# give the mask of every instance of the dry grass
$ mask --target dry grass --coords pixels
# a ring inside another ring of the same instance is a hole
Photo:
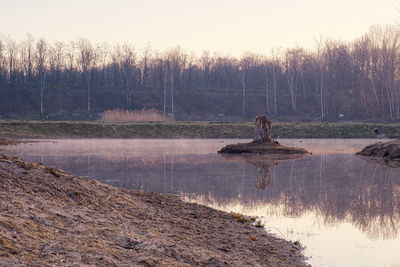
[[[165,117],[157,111],[153,109],[146,109],[134,111],[117,109],[113,109],[115,110],[106,110],[103,115],[101,119],[101,121],[115,122],[152,122],[169,121],[170,119],[166,117]]]

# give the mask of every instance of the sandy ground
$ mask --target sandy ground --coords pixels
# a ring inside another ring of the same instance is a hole
[[[301,245],[297,242],[290,242],[266,233],[262,227],[257,227],[245,216],[218,211],[204,206],[184,202],[173,196],[127,190],[106,185],[96,181],[74,176],[54,167],[49,167],[0,154],[0,266],[234,266],[306,266]]]

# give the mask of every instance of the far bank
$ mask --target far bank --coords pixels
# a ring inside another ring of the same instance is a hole
[[[11,120],[0,120],[0,137],[11,138],[252,138],[254,124],[251,122],[156,122],[130,123],[90,121],[33,121]],[[272,127],[272,138],[378,138],[400,138],[400,123],[365,123],[359,122],[351,123],[309,122],[305,123],[293,122],[273,122]]]

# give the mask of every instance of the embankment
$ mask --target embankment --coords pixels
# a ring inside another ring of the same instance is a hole
[[[238,123],[210,122],[174,122],[152,123],[114,123],[92,122],[70,121],[14,121],[0,120],[0,136],[12,138],[252,138],[253,130],[253,122]],[[400,137],[400,123],[381,124],[375,123],[285,123],[275,122],[273,125],[273,138],[377,138],[376,130],[378,130],[379,136],[390,138],[396,138]]]

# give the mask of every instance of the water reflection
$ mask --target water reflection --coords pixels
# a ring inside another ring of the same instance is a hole
[[[181,195],[193,200],[201,196],[205,205],[217,202],[221,205],[231,205],[239,202],[247,211],[266,204],[270,206],[270,213],[287,217],[299,217],[311,211],[329,227],[340,222],[350,222],[365,233],[371,238],[395,238],[398,234],[400,223],[400,170],[377,165],[372,165],[355,156],[342,154],[324,155],[315,155],[303,159],[287,161],[249,158],[241,159],[236,157],[228,158],[216,155],[182,155],[140,156],[119,155],[101,156],[93,155],[81,156],[24,156],[31,160],[43,162],[44,164],[58,166],[73,173],[120,187]]]
[[[259,189],[266,189],[267,186],[271,184],[271,169],[280,162],[294,160],[304,158],[309,155],[298,155],[294,154],[286,155],[259,155],[245,154],[241,155],[229,154],[222,154],[220,155],[229,161],[236,162],[245,162],[255,166],[257,169],[258,174],[255,185]]]
[[[379,157],[358,156],[367,162],[369,163],[382,165],[385,166],[392,168],[400,168],[400,161],[398,160],[392,160]]]
[[[180,195],[182,198],[225,210],[233,210],[253,215],[264,216],[267,226],[279,228],[287,237],[295,240],[300,239],[310,250],[312,255],[323,255],[331,261],[326,265],[337,266],[349,266],[350,260],[356,266],[374,263],[378,266],[382,266],[382,262],[398,263],[400,260],[394,250],[400,246],[400,169],[369,162],[352,154],[338,154],[336,143],[334,149],[322,144],[330,144],[325,140],[311,140],[280,142],[286,145],[301,146],[314,153],[313,144],[318,143],[318,150],[325,149],[323,154],[315,154],[301,159],[268,159],[261,157],[233,157],[217,155],[215,152],[228,143],[234,143],[238,140],[206,140],[203,147],[200,141],[156,141],[154,148],[151,141],[119,141],[115,143],[104,140],[92,141],[68,141],[52,144],[48,143],[16,146],[3,148],[9,154],[50,165],[58,166],[67,171],[120,187]],[[359,151],[363,146],[376,142],[357,140],[355,148],[350,140],[335,140],[339,147],[347,147],[347,151]],[[329,246],[334,239],[338,239],[335,249],[347,248],[336,257]],[[348,250],[352,250],[351,258],[343,259]],[[312,263],[320,266],[322,262],[318,260]],[[369,248],[359,249],[360,244]],[[324,245],[329,247],[323,251]]]

